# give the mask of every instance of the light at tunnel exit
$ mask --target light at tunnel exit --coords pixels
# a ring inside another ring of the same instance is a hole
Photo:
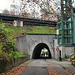
[[[49,57],[49,53],[47,49],[45,48],[41,50],[40,57]]]
[[[47,58],[51,58],[51,53],[49,47],[44,43],[40,43],[34,48],[32,56],[32,59],[42,59]],[[42,55],[42,51],[43,49],[44,53]]]

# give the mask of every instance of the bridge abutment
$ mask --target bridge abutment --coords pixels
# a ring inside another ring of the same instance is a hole
[[[40,56],[39,55],[41,51],[41,49],[45,48],[48,49],[49,53],[50,51],[51,58],[58,59],[59,54],[60,53],[56,51],[57,46],[56,42],[57,38],[56,40],[53,38],[56,38],[56,35],[52,34],[54,35],[50,34],[28,34],[21,36],[17,37],[17,46],[16,46],[18,50],[19,51],[24,53],[30,55],[30,59],[35,58],[39,58]],[[74,52],[74,47],[71,47],[67,46],[69,47],[63,46],[59,46],[58,48],[60,49],[61,53],[61,57],[64,58],[66,57],[64,56],[69,56],[70,54]]]
[[[27,34],[23,36],[19,36],[19,37],[17,37],[17,45],[16,45],[18,50],[19,51],[24,53],[30,55],[30,59],[32,59],[32,58],[39,58],[40,57],[39,55],[41,51],[43,48],[46,48],[49,51],[49,58],[54,58],[54,53],[53,52],[54,52],[52,48],[52,42],[53,42],[53,38],[55,38],[56,35],[53,34]],[[36,54],[36,53],[38,53]],[[38,55],[37,55],[38,54]],[[38,56],[38,57],[37,57]]]

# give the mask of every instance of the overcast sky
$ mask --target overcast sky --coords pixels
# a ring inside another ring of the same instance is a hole
[[[11,0],[0,0],[0,10],[2,10],[6,9],[10,10],[10,6]]]
[[[6,9],[10,10],[10,6],[11,2],[12,1],[14,0],[0,0],[0,11]],[[16,3],[20,0],[16,0],[17,2]],[[75,1],[75,0],[74,0],[74,1]]]

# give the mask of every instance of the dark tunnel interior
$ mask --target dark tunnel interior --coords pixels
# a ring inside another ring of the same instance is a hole
[[[45,43],[39,43],[34,49],[32,57],[32,59],[43,59],[50,58],[51,60],[51,55],[50,51],[48,47]],[[49,56],[47,57],[41,57],[40,55],[41,51],[44,47],[45,48],[48,50],[49,54]]]

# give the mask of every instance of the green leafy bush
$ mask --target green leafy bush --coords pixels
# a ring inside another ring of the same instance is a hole
[[[12,42],[4,42],[3,44],[2,51],[7,52],[5,53],[10,53],[11,51],[15,51],[17,49],[14,47],[14,43]]]
[[[11,51],[11,55],[16,59],[18,57],[24,57],[29,55],[27,55],[17,51]]]
[[[8,55],[11,53],[11,51],[16,51],[16,49],[14,45],[16,44],[13,42],[12,41],[8,40],[8,37],[7,37],[7,32],[4,27],[6,26],[4,24],[1,25],[0,23],[0,54],[2,58],[5,58],[6,59],[7,57],[10,58],[11,56]],[[2,54],[2,55],[1,54]],[[9,57],[8,56],[9,56]],[[6,57],[6,58],[5,58]]]
[[[0,58],[1,58],[7,63],[13,63],[14,61],[14,60],[13,56],[9,55],[8,54],[3,52],[4,53],[0,53]]]

